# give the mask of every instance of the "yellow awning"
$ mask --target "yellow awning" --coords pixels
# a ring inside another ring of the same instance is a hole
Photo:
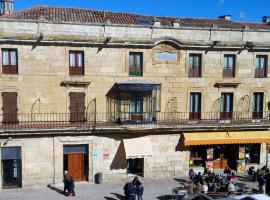
[[[222,144],[236,144],[257,143],[270,143],[270,131],[245,131],[241,132],[194,132],[184,133],[184,146],[201,145]]]

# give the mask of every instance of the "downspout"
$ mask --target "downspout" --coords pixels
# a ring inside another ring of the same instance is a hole
[[[53,185],[55,185],[55,138],[53,135]]]

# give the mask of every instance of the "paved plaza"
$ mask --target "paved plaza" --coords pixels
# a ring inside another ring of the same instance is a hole
[[[102,184],[86,183],[76,183],[76,197],[71,196],[67,197],[61,194],[63,188],[61,185],[42,188],[34,187],[36,188],[27,188],[17,189],[3,190],[0,194],[0,199],[3,200],[60,200],[64,199],[85,200],[124,200],[123,187],[126,181],[121,181],[117,182],[103,182]],[[170,200],[171,198],[172,188],[176,187],[180,185],[181,179],[179,178],[167,178],[169,179],[149,180],[140,179],[143,183],[145,191],[144,196],[144,200],[155,200],[153,199],[162,200]],[[241,184],[241,183],[245,182],[249,187],[256,188],[258,184],[251,182],[247,182],[241,177],[239,177],[237,182]]]

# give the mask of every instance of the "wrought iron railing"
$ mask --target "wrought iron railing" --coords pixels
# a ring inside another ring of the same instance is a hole
[[[119,126],[159,126],[178,127],[182,126],[191,127],[199,127],[212,126],[216,127],[221,126],[252,126],[257,125],[270,126],[270,112],[230,112],[230,117],[224,117],[224,113],[218,112],[203,112],[199,113],[179,112],[167,112],[169,113],[161,112],[137,113],[124,112],[118,113],[78,113],[77,118],[73,112],[72,115],[65,113],[55,113],[15,114],[17,113],[9,114],[4,114],[0,115],[0,129],[13,129],[36,128],[72,127],[86,127]]]

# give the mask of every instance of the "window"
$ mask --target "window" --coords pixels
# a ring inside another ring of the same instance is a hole
[[[246,162],[247,163],[260,163],[260,154],[261,144],[246,144],[245,146]]]
[[[261,119],[263,116],[263,105],[264,93],[254,93],[253,96],[253,113],[252,115],[253,119]]]
[[[221,106],[220,110],[221,108],[220,118],[223,119],[230,119],[232,118],[233,106],[233,93],[222,93],[221,96]]]
[[[189,119],[200,119],[201,117],[201,93],[190,93],[190,108]]]
[[[3,114],[3,123],[18,123],[18,119],[17,112],[18,114],[17,100],[17,96],[18,96],[16,92],[3,92],[2,95],[2,102],[3,108],[2,106]]]
[[[85,121],[85,93],[75,92],[70,92],[69,95],[70,103],[69,107],[70,113],[70,121],[73,122],[81,122]]]
[[[177,54],[173,52],[158,52],[156,53],[155,54],[155,60],[160,61],[177,61]]]
[[[223,73],[223,77],[230,78],[235,77],[235,55],[224,55],[224,62]]]
[[[256,58],[256,65],[255,74],[255,78],[263,78],[267,77],[267,65],[268,59],[266,55],[257,55]]]
[[[195,146],[190,148],[190,165],[193,166],[202,166],[200,167],[204,166],[204,161],[206,158],[206,146]]]
[[[7,74],[18,74],[18,69],[17,54],[17,50],[15,49],[2,49],[2,73]]]
[[[188,76],[191,77],[201,77],[201,63],[202,65],[201,58],[201,54],[190,54],[189,57],[189,72]]]
[[[72,75],[84,75],[84,52],[82,51],[70,51],[69,54],[69,74]]]
[[[130,52],[129,55],[129,75],[132,76],[143,76],[143,54],[140,52]]]
[[[141,121],[143,117],[143,97],[142,92],[138,91],[133,91],[132,90],[131,95],[130,110],[131,116],[130,116],[132,121]]]

